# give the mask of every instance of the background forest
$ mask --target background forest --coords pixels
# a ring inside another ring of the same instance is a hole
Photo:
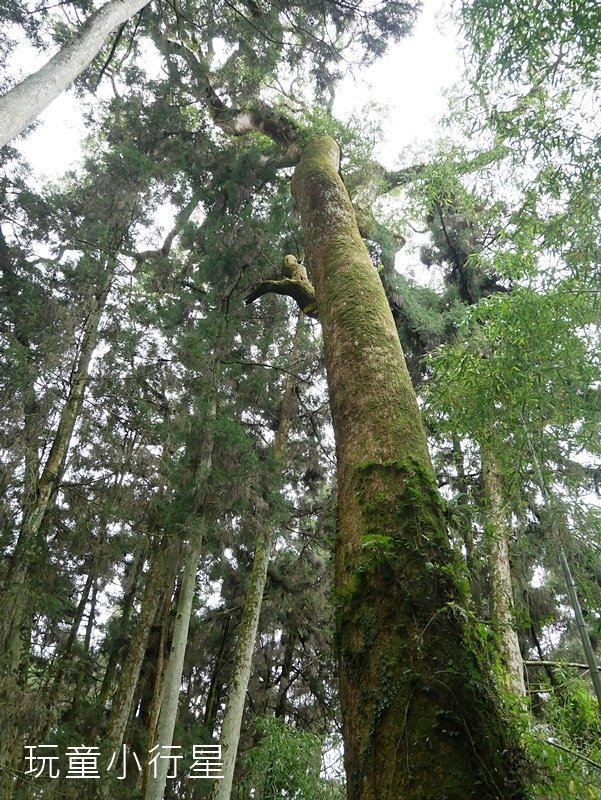
[[[420,3],[331,0],[159,0],[133,8],[103,34],[73,84],[85,112],[87,135],[78,167],[46,183],[30,168],[6,122],[15,119],[11,59],[24,38],[49,57],[92,30],[98,3],[7,0],[0,5],[0,131],[8,142],[0,151],[0,393],[0,794],[3,799],[103,798],[432,800],[601,797],[601,514],[600,367],[601,139],[598,131],[601,7],[593,0],[506,3],[499,0],[457,0],[446,24],[463,50],[466,75],[450,96],[444,136],[399,155],[395,170],[377,163],[380,119],[373,107],[349,122],[332,115],[337,86],[410,36]],[[340,170],[325,166],[324,135],[339,143]],[[222,778],[214,781],[211,746],[222,745]],[[417,400],[405,375],[396,328]]]

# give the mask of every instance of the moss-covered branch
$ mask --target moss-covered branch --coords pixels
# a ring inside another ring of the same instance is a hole
[[[317,318],[317,308],[315,290],[308,278],[305,267],[292,255],[286,255],[283,259],[281,272],[284,277],[265,279],[260,281],[245,298],[245,304],[249,304],[268,293],[274,293],[292,297],[306,316]]]

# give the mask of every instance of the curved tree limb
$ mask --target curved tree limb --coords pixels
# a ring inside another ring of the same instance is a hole
[[[282,273],[285,277],[281,279],[265,279],[259,282],[245,298],[245,303],[248,305],[264,295],[270,293],[275,293],[291,297],[297,304],[304,314],[315,319],[317,318],[317,307],[315,291],[307,276],[306,270],[293,255],[286,255],[282,263]]]

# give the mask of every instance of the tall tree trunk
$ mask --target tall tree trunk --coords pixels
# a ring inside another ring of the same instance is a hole
[[[338,467],[338,531],[336,565],[337,635],[345,759],[349,800],[430,800],[434,798],[516,800],[526,797],[520,754],[504,714],[474,625],[466,612],[467,596],[460,563],[450,547],[442,505],[436,487],[419,411],[385,293],[358,231],[353,208],[339,173],[339,148],[330,137],[318,137],[307,145],[293,176],[292,191],[300,209],[308,261],[312,269],[323,336]]]
[[[5,145],[21,132],[57,97],[80,75],[99,53],[111,32],[148,4],[148,0],[112,0],[92,15],[70,41],[39,70],[26,78],[0,98],[0,147]]]
[[[571,573],[563,546],[560,550],[560,561],[567,587],[570,600],[574,613],[578,630],[585,654],[598,704],[598,710],[601,711],[601,674],[598,666],[596,662],[596,658],[577,593],[577,588]]]
[[[119,635],[126,635],[129,628],[130,620],[138,593],[138,589],[142,576],[148,550],[148,541],[144,538],[135,551],[133,563],[131,567],[131,576],[128,582],[130,586],[124,585],[124,595],[121,605],[122,612],[119,627]],[[115,679],[118,665],[124,656],[124,647],[113,647],[110,652],[98,699],[98,708],[104,709],[113,693]]]
[[[212,794],[213,800],[229,800],[231,794],[237,753],[248,685],[251,675],[253,654],[266,581],[273,534],[273,523],[268,519],[259,522],[259,529],[256,540],[253,563],[247,586],[243,612],[239,629],[232,673],[229,684],[225,711],[220,736],[223,778],[215,781]],[[288,373],[280,413],[278,429],[274,440],[273,457],[277,466],[281,465],[295,406],[295,376]],[[292,361],[294,361],[299,347],[304,316],[300,313],[297,323],[292,352]]]
[[[23,499],[23,515],[18,539],[11,559],[5,584],[0,595],[0,726],[4,732],[0,746],[0,793],[9,798],[12,793],[11,769],[15,761],[22,715],[17,700],[21,684],[25,683],[25,670],[21,669],[25,645],[29,646],[33,608],[36,596],[36,589],[31,580],[32,567],[38,554],[44,522],[60,482],[76,422],[80,412],[89,375],[89,364],[98,339],[98,328],[110,286],[110,278],[93,299],[92,307],[84,324],[82,341],[71,379],[69,392],[62,410],[51,448],[40,476],[30,475],[31,485]],[[31,472],[34,456],[29,453],[27,469]]]
[[[284,719],[287,708],[287,693],[291,683],[291,677],[295,648],[297,640],[297,624],[292,614],[290,614],[287,629],[287,637],[279,681],[278,691],[274,714],[276,718]]]
[[[203,544],[204,531],[206,526],[205,507],[208,478],[211,472],[214,446],[214,434],[209,427],[200,441],[198,459],[194,479],[194,494],[189,515],[187,550],[185,556],[170,654],[162,677],[164,684],[155,740],[149,742],[149,750],[153,744],[165,749],[171,747],[177,717],[179,696],[190,620],[196,585],[196,575]],[[169,759],[159,758],[156,771],[148,777],[144,800],[162,800],[169,768]],[[218,347],[213,364],[213,379],[209,409],[207,413],[207,422],[215,421],[217,413],[217,375],[221,352]]]
[[[207,696],[203,722],[208,733],[211,737],[214,732],[216,723],[217,713],[220,703],[223,684],[220,674],[223,665],[225,661],[225,653],[228,643],[230,628],[230,620],[227,615],[222,623],[220,644],[216,656],[208,691]]]
[[[98,583],[95,578],[90,603],[90,609],[86,626],[83,645],[83,652],[78,674],[73,694],[73,699],[68,714],[65,715],[65,719],[72,721],[77,721],[80,713],[81,703],[88,689],[90,680],[88,676],[91,666],[89,659],[89,655],[91,640],[95,622],[97,601],[98,597]]]
[[[601,713],[601,675],[583,615],[577,593],[577,589],[572,576],[563,546],[560,546],[559,559],[574,613],[578,630],[589,668],[594,689]],[[526,436],[530,446],[535,476],[543,497],[544,506],[549,518],[553,539],[559,542],[568,538],[568,532],[564,515],[558,506],[557,500],[551,494],[530,436],[526,430]]]
[[[481,577],[480,565],[476,556],[473,532],[473,521],[469,503],[469,488],[464,466],[463,455],[459,438],[454,435],[452,442],[452,451],[453,459],[457,472],[457,487],[459,491],[459,497],[461,525],[466,554],[466,562],[468,569],[472,597],[476,613],[480,616],[482,612]]]
[[[94,559],[92,559],[89,571],[67,640],[63,648],[58,649],[57,657],[58,669],[46,701],[47,710],[43,733],[40,740],[44,740],[49,730],[55,723],[62,710],[60,697],[68,691],[72,694],[72,708],[77,699],[82,676],[88,666],[85,657],[78,659],[74,665],[72,655],[77,636],[91,592],[92,596],[90,604],[91,608],[86,627],[85,637],[87,644],[83,651],[87,657],[89,649],[97,599],[98,585],[98,578]],[[69,685],[76,670],[78,670],[75,692]]]
[[[152,555],[141,605],[140,614],[127,652],[127,656],[112,703],[106,731],[103,737],[103,744],[107,752],[119,750],[122,745],[135,691],[148,642],[150,630],[166,586],[169,582],[170,572],[173,566],[174,544],[173,537],[166,534]]]
[[[155,742],[159,746],[159,750],[164,747],[169,748],[172,744],[178,708],[178,704],[189,625],[196,586],[196,574],[203,543],[202,530],[198,530],[189,545],[184,560],[184,565],[170,653],[163,679],[164,689]],[[169,767],[169,759],[159,757],[155,777],[150,775],[145,796],[146,800],[162,800]],[[162,755],[170,752],[166,750]]]
[[[0,651],[4,654],[3,665],[8,672],[16,672],[20,663],[22,638],[27,638],[27,631],[23,632],[22,627],[27,625],[28,612],[34,590],[29,581],[30,571],[39,546],[39,535],[52,499],[59,485],[75,424],[79,415],[89,375],[90,360],[97,343],[99,325],[109,289],[108,283],[94,298],[92,307],[84,324],[82,342],[72,377],[69,392],[61,413],[59,422],[50,451],[31,498],[25,498],[23,516],[19,537],[12,557],[7,580],[0,599]]]
[[[502,662],[507,671],[508,687],[517,696],[525,696],[524,668],[517,634],[514,626],[513,595],[509,554],[509,541],[510,531],[508,526],[509,512],[503,496],[502,477],[498,463],[493,453],[482,447],[482,469],[487,518],[485,524],[485,529],[488,535],[489,568],[490,572],[492,617],[499,639],[499,646]]]
[[[159,612],[159,616],[156,624],[160,623],[159,653],[155,667],[155,678],[151,703],[149,711],[148,730],[148,736],[150,740],[154,740],[156,733],[164,689],[163,675],[165,667],[167,642],[169,638],[171,598],[175,590],[175,574],[169,595],[165,595],[163,605]]]

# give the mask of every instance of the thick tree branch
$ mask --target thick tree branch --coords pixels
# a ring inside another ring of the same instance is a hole
[[[425,171],[427,164],[417,164],[411,166],[402,168],[398,170],[382,170],[382,186],[381,195],[406,185],[414,180]]]
[[[0,148],[20,133],[60,94],[85,70],[101,50],[108,35],[145,6],[148,0],[111,0],[93,13],[77,32],[45,65],[19,83],[0,98]]]
[[[283,279],[265,279],[258,283],[245,298],[245,303],[248,305],[267,293],[275,293],[292,297],[306,316],[317,318],[317,307],[315,291],[307,276],[306,270],[293,255],[288,255],[283,258],[282,269]]]
[[[160,248],[153,250],[146,250],[133,255],[138,265],[147,260],[153,260],[166,257],[169,253],[174,240],[181,232],[200,203],[203,192],[197,189],[193,194],[188,203],[181,209],[177,215],[173,226],[166,236]]]
[[[199,58],[198,54],[181,41],[164,38],[157,43],[164,54],[183,57],[191,72],[194,79],[194,86],[183,85],[179,79],[180,87],[205,104],[214,123],[226,133],[235,136],[242,136],[254,132],[261,133],[270,138],[283,149],[287,156],[286,165],[297,163],[300,154],[299,138],[301,130],[294,120],[288,117],[280,111],[275,111],[258,100],[244,108],[231,108],[220,97],[211,82],[208,66]]]

